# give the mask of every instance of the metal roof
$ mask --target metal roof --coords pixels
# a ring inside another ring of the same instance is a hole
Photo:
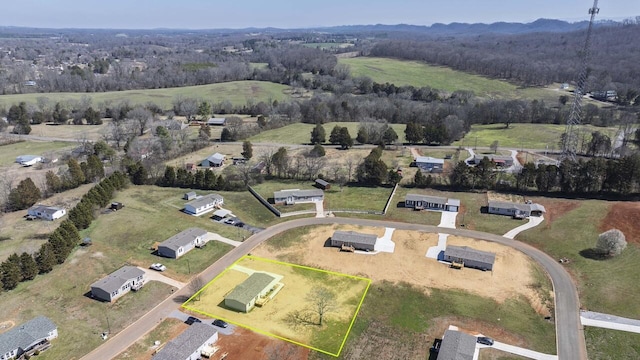
[[[322,186],[326,186],[330,183],[322,179],[316,179],[315,182],[316,183]]]
[[[217,194],[210,194],[203,196],[200,198],[187,203],[185,206],[188,205],[193,207],[196,208],[196,209],[206,205],[221,201],[223,200],[222,196],[221,196]]]
[[[35,155],[21,155],[16,158],[16,162],[19,163],[27,162],[38,158],[42,158],[41,156]]]
[[[64,209],[56,207],[49,206],[43,205],[36,205],[32,207],[27,210],[29,211],[45,213],[51,215],[58,211],[64,210]]]
[[[216,210],[212,215],[218,217],[223,218],[232,213],[232,211],[225,209],[218,209],[220,210]]]
[[[158,246],[166,247],[175,251],[182,246],[186,246],[198,237],[205,235],[208,231],[198,228],[189,228],[171,237],[160,244]]]
[[[356,244],[371,245],[375,245],[377,240],[377,236],[372,234],[366,234],[350,231],[335,231],[330,239],[334,240],[349,243]]]
[[[296,189],[292,190],[286,190],[278,191],[274,192],[274,199],[285,198],[289,196],[293,196],[297,198],[306,197],[314,197],[323,196],[324,194],[323,190],[319,189],[303,190]]]
[[[445,256],[450,256],[463,259],[470,260],[478,261],[484,263],[493,264],[495,260],[495,254],[470,248],[466,246],[461,247],[448,245],[445,249]]]
[[[50,332],[57,329],[57,326],[48,318],[44,316],[39,316],[27,322],[17,326],[4,333],[0,334],[0,354],[5,354],[19,348],[24,349],[36,342],[37,340],[41,340],[47,338]]]
[[[217,118],[213,117],[215,118],[210,118],[207,120],[207,124],[210,125],[224,125],[226,121],[226,118]]]
[[[444,164],[444,159],[435,158],[431,157],[418,156],[415,158],[415,162],[418,163],[423,163],[440,164]]]
[[[438,353],[437,360],[472,360],[474,356],[477,338],[473,336],[462,332],[451,330],[446,330],[442,340],[441,346]]]
[[[455,199],[449,198],[447,204],[449,205],[456,206],[460,206],[460,201],[459,199]]]
[[[256,297],[271,283],[275,280],[275,278],[265,273],[255,272],[240,284],[236,286],[232,292],[227,295],[224,300],[234,300],[243,304],[247,304]]]
[[[224,161],[225,157],[224,155],[219,153],[216,153],[207,158],[208,161],[215,164],[220,164]]]
[[[525,211],[537,211],[546,212],[546,209],[541,205],[536,203],[530,204],[526,204],[510,202],[500,201],[489,201],[488,206],[493,208],[508,209],[515,209]]]
[[[153,356],[152,360],[175,360],[190,359],[190,356],[218,332],[212,325],[201,323],[194,323],[173,340],[168,342],[157,354]]]
[[[99,280],[91,285],[92,288],[98,288],[103,290],[106,292],[111,293],[118,289],[128,281],[131,279],[136,278],[145,274],[145,272],[133,266],[125,266],[103,278]]]

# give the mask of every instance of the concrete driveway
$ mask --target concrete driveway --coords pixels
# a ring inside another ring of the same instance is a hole
[[[458,214],[458,212],[445,211],[442,211],[441,216],[441,221],[438,227],[440,227],[454,229],[456,228],[456,218]]]
[[[581,311],[580,315],[582,324],[585,326],[590,326],[611,329],[625,331],[629,332],[640,333],[640,320],[632,319],[601,313],[586,311]]]
[[[157,271],[140,267],[137,267],[141,270],[145,272],[147,280],[163,282],[164,283],[175,287],[179,289],[183,288],[186,284],[170,278]]]
[[[511,230],[505,234],[503,236],[507,238],[514,239],[515,236],[521,232],[532,228],[537,226],[543,222],[545,217],[541,216],[537,217],[535,216],[531,216],[527,219],[530,220],[526,223]]]
[[[216,233],[209,232],[205,235],[204,240],[205,242],[214,241],[222,242],[223,243],[236,247],[243,243],[242,242],[233,240],[223,237]]]
[[[490,346],[479,344],[477,344],[477,348],[492,348],[506,352],[522,356],[527,358],[541,360],[558,360],[558,356],[556,355],[545,354],[524,348],[502,343],[494,340],[494,345]]]

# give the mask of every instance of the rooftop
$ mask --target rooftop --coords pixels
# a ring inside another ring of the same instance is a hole
[[[281,198],[285,198],[289,196],[300,197],[308,197],[323,196],[324,194],[323,190],[319,189],[304,190],[295,189],[291,190],[286,190],[278,191],[274,192],[274,198],[277,199]]]
[[[200,198],[187,203],[186,205],[193,206],[191,207],[197,208],[196,209],[209,204],[213,203],[217,201],[221,201],[223,199],[221,195],[215,194],[210,194],[203,196]]]
[[[248,304],[253,299],[271,283],[275,280],[275,278],[265,273],[255,272],[240,284],[235,287],[224,299],[234,300],[244,304]]]
[[[49,318],[43,316],[39,316],[27,322],[17,326],[4,333],[0,334],[0,354],[6,354],[18,348],[24,349],[31,345],[36,341],[48,337],[50,332],[58,328]]]
[[[457,246],[448,245],[445,249],[445,256],[451,256],[464,259],[478,261],[485,263],[493,264],[495,261],[495,254],[493,253],[478,250],[464,246],[461,247]]]
[[[65,210],[61,208],[49,206],[39,204],[32,207],[28,209],[29,211],[45,213],[51,215],[58,211],[63,210]]]
[[[462,332],[450,330],[446,330],[442,340],[442,343],[438,355],[438,360],[470,360],[474,359],[477,338],[473,336]]]
[[[167,360],[186,359],[196,351],[196,350],[217,333],[216,329],[211,325],[203,323],[194,323],[173,340],[168,342],[153,358],[153,360]]]
[[[434,158],[432,157],[418,156],[415,158],[415,162],[418,163],[425,163],[440,164],[444,164],[444,159]]]
[[[223,162],[225,158],[224,154],[216,153],[207,158],[207,160],[213,163],[219,164]]]
[[[493,208],[510,209],[514,209],[526,211],[536,211],[547,212],[543,205],[537,204],[538,203],[526,204],[519,203],[500,201],[496,201],[490,200],[492,201],[488,201],[488,206]]]
[[[326,186],[330,183],[322,179],[316,179],[315,182],[316,183],[322,186]]]
[[[179,247],[186,246],[198,237],[205,235],[208,232],[199,228],[189,228],[171,237],[160,244],[159,245],[176,251]]]
[[[341,241],[349,243],[353,243],[371,245],[375,245],[377,240],[377,236],[372,234],[366,234],[350,231],[335,231],[331,238],[332,240]]]
[[[118,289],[123,285],[129,280],[133,278],[136,278],[145,274],[145,272],[133,266],[125,266],[103,278],[99,280],[91,285],[92,288],[99,288],[107,292],[111,293]]]
[[[447,198],[441,197],[423,195],[415,194],[407,194],[405,198],[405,200],[414,201],[422,201],[430,203],[440,204],[445,205],[443,204],[447,204]]]

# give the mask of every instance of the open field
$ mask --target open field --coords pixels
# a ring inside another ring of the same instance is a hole
[[[151,358],[152,356],[159,347],[154,345],[154,341],[160,341],[160,346],[164,345],[189,327],[190,326],[177,319],[171,318],[166,318],[150,332],[141,338],[119,355],[113,360],[145,360]]]
[[[428,353],[428,348],[434,337],[440,337],[449,324],[464,325],[500,339],[549,353],[555,352],[554,325],[543,320],[543,315],[549,312],[538,291],[550,291],[549,281],[538,278],[537,266],[523,254],[509,248],[487,242],[449,236],[449,244],[467,246],[497,253],[494,274],[468,269],[457,271],[424,256],[428,248],[437,244],[437,234],[396,231],[391,239],[396,243],[395,254],[363,255],[339,252],[336,248],[323,247],[335,229],[351,230],[380,235],[385,229],[335,225],[307,227],[286,232],[255,249],[252,254],[371,278],[373,283],[356,323],[341,359],[355,359],[376,357],[387,358],[420,358]],[[398,334],[389,339],[388,333]]]
[[[23,141],[21,142],[0,146],[0,166],[8,166],[15,163],[17,156],[24,155],[39,155],[46,156],[57,152],[61,150],[68,150],[73,148],[75,144],[71,144],[64,142],[53,142],[31,141]],[[19,163],[14,165],[20,167]]]
[[[268,142],[282,144],[309,144],[312,130],[315,126],[314,124],[296,123],[276,129],[265,131],[248,139],[252,142]],[[332,129],[336,126],[347,127],[350,135],[355,139],[356,138],[359,124],[358,122],[331,122],[323,124],[326,134],[327,142]],[[403,124],[389,124],[396,132],[400,141],[405,142],[405,137],[404,131],[407,125]]]
[[[249,256],[241,259],[208,284],[197,294],[183,304],[184,308],[214,318],[219,318],[264,334],[270,335],[330,354],[339,355],[355,316],[370,283],[367,279],[360,278],[262,259]],[[284,285],[274,298],[261,307],[256,307],[246,314],[223,306],[224,299],[236,286],[249,277],[253,272],[265,272],[276,277],[281,276],[279,283]],[[290,314],[299,311],[305,311],[313,306],[306,299],[313,289],[318,287],[326,287],[336,295],[336,305],[333,310],[327,313],[322,325],[315,324],[315,318],[308,319],[311,323],[289,320]]]
[[[488,147],[495,141],[499,141],[499,147],[521,148],[528,149],[544,149],[548,148],[550,152],[555,149],[559,150],[560,135],[565,132],[565,125],[541,124],[516,123],[510,125],[508,129],[502,124],[480,125],[472,125],[471,130],[462,140],[453,143],[452,145],[467,147]],[[608,135],[611,139],[615,138],[617,128],[613,127],[603,128],[590,125],[581,125],[580,127],[585,135],[585,142],[589,142],[591,138],[591,133],[597,131]],[[579,140],[582,141],[582,135]]]
[[[589,359],[598,360],[618,359],[631,360],[640,359],[640,334],[614,330],[585,326],[584,330],[586,340]]]
[[[234,104],[239,105],[245,104],[247,100],[262,101],[284,100],[289,97],[283,92],[289,87],[283,85],[269,82],[257,81],[236,81],[232,82],[174,88],[117,91],[98,93],[43,93],[8,95],[0,95],[0,107],[9,107],[22,101],[35,105],[38,97],[47,97],[52,102],[77,101],[86,95],[96,104],[111,102],[129,101],[131,105],[142,104],[152,102],[165,109],[170,109],[175,98],[179,96],[207,100],[215,103],[227,100]]]
[[[353,76],[366,76],[379,83],[392,83],[397,86],[410,85],[416,87],[428,86],[440,90],[452,92],[458,90],[470,90],[480,97],[505,98],[542,99],[556,102],[560,94],[555,89],[545,88],[520,88],[508,82],[484,77],[454,70],[446,67],[429,65],[423,62],[373,57],[357,57],[355,58],[339,58],[339,63],[348,65]]]

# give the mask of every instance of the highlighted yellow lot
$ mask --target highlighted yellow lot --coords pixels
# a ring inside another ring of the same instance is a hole
[[[181,306],[186,309],[209,317],[223,320],[265,335],[270,336],[337,357],[341,352],[371,283],[370,279],[251,256],[244,256],[202,288]]]

